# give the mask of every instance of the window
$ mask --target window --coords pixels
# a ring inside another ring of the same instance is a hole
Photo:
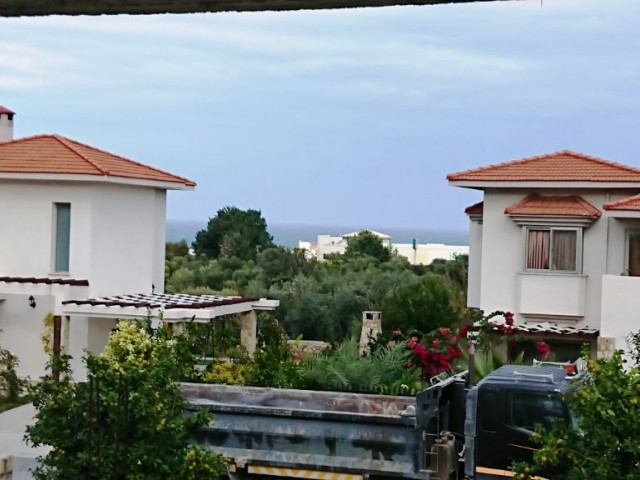
[[[573,272],[577,272],[579,268],[581,229],[575,228],[551,228],[529,227],[526,232],[527,237],[526,254],[526,268],[529,270],[543,270]]]
[[[546,429],[550,429],[555,419],[567,419],[567,415],[564,404],[559,396],[551,394],[541,393],[535,393],[528,391],[516,391],[510,393],[510,425],[533,432],[536,424],[540,424]]]
[[[54,228],[54,268],[55,272],[69,272],[70,241],[70,225],[71,205],[68,203],[54,203],[54,211],[55,219]]]

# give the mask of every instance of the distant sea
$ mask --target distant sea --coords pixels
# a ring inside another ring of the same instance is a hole
[[[340,226],[318,225],[280,224],[268,224],[268,229],[276,244],[290,248],[297,247],[300,240],[316,243],[318,235],[329,235],[336,236],[365,229],[371,229],[391,236],[391,242],[396,243],[411,243],[414,238],[419,243],[437,243],[451,245],[468,245],[468,230],[454,230],[411,228],[392,228],[369,226]],[[196,233],[200,230],[206,228],[207,221],[167,220],[167,241],[175,242],[185,239],[190,245],[195,238]]]

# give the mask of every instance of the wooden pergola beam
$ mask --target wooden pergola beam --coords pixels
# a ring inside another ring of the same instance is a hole
[[[509,1],[515,0],[0,0],[0,17],[66,15],[138,14],[191,13],[237,11],[276,11],[330,9],[408,5],[456,4],[482,2]]]

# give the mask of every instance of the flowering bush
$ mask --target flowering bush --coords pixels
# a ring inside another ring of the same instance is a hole
[[[458,329],[446,328],[439,328],[424,335],[419,332],[413,332],[407,336],[407,347],[412,351],[412,357],[407,366],[409,369],[416,368],[421,369],[424,380],[444,372],[453,372],[462,368],[461,361],[471,342],[481,351],[489,352],[494,344],[509,339],[510,343],[514,344],[518,341],[515,336],[516,331],[513,312],[496,311],[472,323],[468,322]],[[372,350],[379,348],[393,348],[401,341],[405,340],[405,333],[398,329],[394,329],[388,339],[382,335],[370,340],[369,345]],[[537,342],[536,348],[541,358],[546,360],[550,355],[550,346],[544,342]]]

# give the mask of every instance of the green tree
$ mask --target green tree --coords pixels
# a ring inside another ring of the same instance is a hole
[[[245,260],[255,260],[257,253],[273,245],[273,237],[268,233],[266,221],[259,210],[242,210],[236,207],[225,207],[217,211],[216,215],[210,219],[206,228],[198,232],[192,246],[196,254],[203,254],[212,259],[235,257]]]
[[[388,262],[391,258],[391,252],[388,248],[384,246],[382,241],[378,236],[367,230],[363,230],[356,235],[347,239],[347,246],[345,256],[348,259],[365,256],[369,256],[377,259],[381,262]]]
[[[185,256],[189,254],[189,247],[187,241],[183,239],[183,240],[176,242],[167,242],[165,249],[165,255],[167,259],[171,259],[178,256]]]
[[[534,456],[533,465],[520,464],[515,467],[517,479],[530,479],[540,472],[545,476],[550,475],[556,480],[637,480],[640,476],[640,384],[640,370],[637,364],[628,369],[621,351],[617,351],[610,360],[588,361],[587,373],[582,380],[576,379],[576,389],[566,397],[566,402],[572,411],[577,423],[577,430],[574,425],[557,422],[551,431],[538,430],[532,439],[541,446]]]
[[[385,327],[389,329],[394,329],[398,328],[404,331],[418,330],[424,333],[429,332],[439,327],[452,327],[462,322],[463,314],[456,305],[454,291],[449,280],[445,277],[433,273],[429,273],[421,277],[417,277],[389,293],[382,303],[383,318]]]
[[[69,356],[64,356],[49,366],[61,372],[60,381],[56,383],[50,374],[30,390],[37,411],[34,425],[27,428],[27,440],[35,446],[50,445],[52,450],[42,458],[33,473],[38,480],[65,480],[69,479],[106,480],[215,479],[225,474],[223,458],[198,446],[190,446],[191,436],[197,428],[208,424],[211,416],[203,411],[190,416],[185,415],[187,404],[181,395],[178,380],[193,369],[193,360],[184,341],[170,338],[165,330],[151,331],[138,323],[121,322],[111,337],[105,352],[98,356],[87,354],[85,360],[88,372],[88,382],[73,382],[68,365]]]
[[[289,249],[279,246],[266,249],[258,254],[257,260],[257,264],[261,269],[262,275],[266,283],[270,285],[293,279],[297,274],[310,272],[313,267],[311,263],[306,259],[304,250],[300,249]]]

